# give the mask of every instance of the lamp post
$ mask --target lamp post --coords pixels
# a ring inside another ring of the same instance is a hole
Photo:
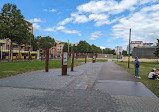
[[[129,36],[129,49],[128,62],[128,67],[129,69],[130,57],[130,47],[131,35],[131,29],[130,27]]]

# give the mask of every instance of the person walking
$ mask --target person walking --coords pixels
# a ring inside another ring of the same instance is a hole
[[[138,60],[138,57],[135,57],[134,67],[135,69],[135,77],[140,79],[141,77],[139,75],[139,68],[140,64]]]

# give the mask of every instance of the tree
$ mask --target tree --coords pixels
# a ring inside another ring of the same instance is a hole
[[[75,46],[75,43],[72,47],[72,49],[76,54],[77,52],[77,46]]]
[[[128,56],[127,51],[123,50],[122,53],[123,56],[127,56],[127,54]]]
[[[67,49],[68,51],[68,43],[65,43],[63,47],[63,49]],[[71,53],[72,49],[72,47],[70,43],[69,45],[69,53]]]
[[[102,53],[102,52],[101,48],[96,46],[93,44],[92,45],[90,48],[90,53]]]
[[[89,51],[89,44],[85,41],[80,41],[78,45],[77,46],[77,52],[82,53],[88,53]]]
[[[48,68],[49,58],[49,49],[54,46],[56,45],[55,40],[52,38],[48,36],[44,37],[39,36],[38,38],[37,36],[38,41],[38,45],[40,48],[45,50],[46,52],[45,61],[46,59],[45,64],[45,72],[48,72]]]
[[[41,49],[47,50],[52,47],[56,45],[54,38],[49,37],[49,36],[44,37],[38,36],[40,37],[36,37],[38,38],[38,43],[39,41],[38,45],[39,45]]]
[[[23,15],[21,13],[20,9],[17,9],[17,6],[9,3],[5,4],[1,10],[0,15],[0,39],[4,39],[8,38],[11,39],[11,48],[10,48],[12,51],[12,42],[14,42],[18,44],[19,45],[24,44],[26,42],[30,32],[29,32],[27,24],[25,20],[24,19]]]
[[[114,48],[113,50],[110,48],[105,48],[103,51],[103,53],[108,54],[114,54],[115,52]]]
[[[159,39],[157,39],[158,41],[158,43],[155,53],[154,53],[156,57],[159,57]]]

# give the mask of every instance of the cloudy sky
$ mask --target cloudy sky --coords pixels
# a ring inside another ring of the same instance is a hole
[[[0,0],[0,8],[2,8],[4,4],[8,2],[16,5],[20,9],[22,14],[24,15],[25,19],[33,23],[34,31],[34,35],[37,36],[41,35],[42,36],[48,36],[48,35],[57,40],[64,41],[64,42],[69,40],[71,43],[75,43],[81,40],[86,40],[89,44],[94,44],[103,48],[110,48],[114,49],[116,45],[117,46],[122,46],[125,48],[128,43],[129,33],[129,29],[132,28],[132,41],[156,42],[156,39],[159,38],[159,0]]]

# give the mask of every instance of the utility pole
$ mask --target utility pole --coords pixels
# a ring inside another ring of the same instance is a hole
[[[130,47],[131,35],[131,29],[130,27],[129,38],[129,49],[128,62],[128,67],[129,69],[130,57]]]

